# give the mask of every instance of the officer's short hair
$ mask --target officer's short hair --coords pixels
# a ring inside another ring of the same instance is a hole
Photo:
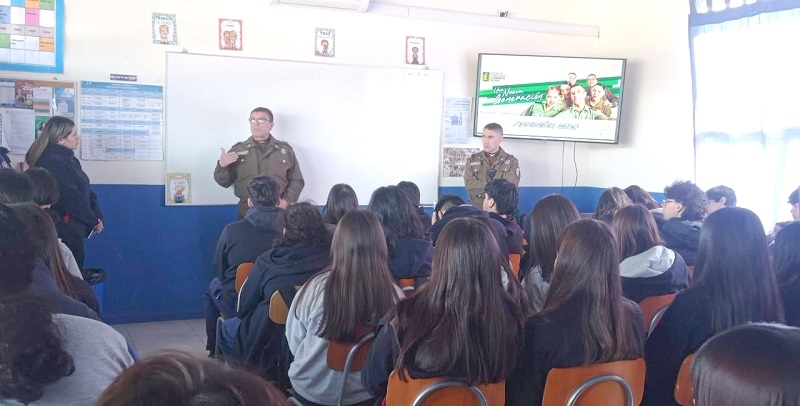
[[[254,206],[259,206],[272,207],[276,206],[280,197],[280,192],[278,183],[271,177],[266,175],[262,175],[254,178],[248,183],[247,190],[249,196]]]
[[[440,197],[434,209],[436,213],[440,211],[443,213],[453,207],[464,205],[465,203],[463,199],[459,195],[448,194]]]
[[[484,189],[486,199],[490,198],[494,199],[498,214],[505,215],[512,215],[516,213],[519,201],[519,193],[516,185],[505,179],[493,179],[487,183]]]
[[[251,111],[250,115],[257,112],[262,112],[267,114],[269,118],[270,122],[274,120],[274,118],[273,114],[270,109],[263,107],[257,107]]]
[[[503,135],[503,129],[501,125],[497,123],[488,123],[484,128],[484,130],[488,130],[497,132],[501,135]]]
[[[726,207],[736,207],[736,203],[737,201],[735,192],[732,188],[722,185],[713,187],[705,192],[708,199],[713,201],[718,202],[724,197],[726,199],[725,204]]]
[[[418,187],[415,183],[408,181],[402,181],[397,184],[398,188],[406,194],[414,207],[416,208],[420,206],[420,191]]]
[[[34,200],[34,190],[31,180],[26,176],[11,169],[3,168],[0,171],[0,203],[5,204],[13,204],[31,202]]]

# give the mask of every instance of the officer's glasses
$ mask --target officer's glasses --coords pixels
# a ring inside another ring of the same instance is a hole
[[[250,118],[248,121],[252,124],[264,124],[268,122],[272,123],[272,120],[266,119],[256,119]]]

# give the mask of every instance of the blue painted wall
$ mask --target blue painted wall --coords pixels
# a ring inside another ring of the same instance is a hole
[[[236,220],[236,206],[201,206],[167,207],[164,203],[164,187],[160,185],[92,185],[104,210],[106,230],[86,242],[86,266],[104,268],[109,274],[103,286],[103,309],[105,322],[124,323],[195,318],[203,317],[202,294],[212,276],[211,265],[217,238],[225,225]],[[549,194],[558,193],[571,198],[581,212],[593,212],[603,188],[589,187],[522,187],[520,191],[520,213],[528,212],[538,200]],[[466,198],[466,190],[462,187],[441,187],[440,194],[456,194]],[[654,194],[655,199],[661,199],[664,195]]]

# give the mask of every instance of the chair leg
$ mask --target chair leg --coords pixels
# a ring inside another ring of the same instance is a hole
[[[225,319],[221,315],[217,319],[216,327],[215,350],[215,359],[219,361],[224,361],[224,357],[220,350],[220,345],[219,347],[220,341],[221,331],[222,325]]]

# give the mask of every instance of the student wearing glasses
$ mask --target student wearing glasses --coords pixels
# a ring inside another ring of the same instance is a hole
[[[238,206],[239,219],[243,218],[248,209],[247,200],[247,184],[257,175],[268,175],[278,182],[280,191],[280,198],[284,201],[282,205],[297,202],[304,185],[304,179],[296,156],[292,148],[288,143],[275,139],[270,132],[273,127],[273,114],[269,109],[262,107],[257,107],[250,114],[249,120],[251,132],[251,137],[241,142],[235,144],[226,152],[222,147],[220,157],[214,172],[214,179],[222,187],[234,186],[234,193],[240,200]]]

